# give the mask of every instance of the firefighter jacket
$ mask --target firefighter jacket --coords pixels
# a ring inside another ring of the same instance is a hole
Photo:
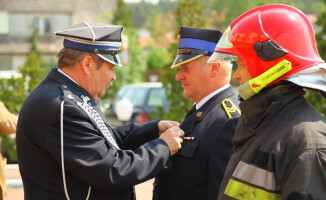
[[[240,103],[240,108],[242,112],[233,140],[234,152],[228,164],[225,175],[220,188],[218,198],[220,200],[250,199],[251,200],[301,200],[305,199],[316,200],[321,200],[326,198],[326,119],[312,107],[303,97],[305,93],[302,88],[291,83],[283,81],[281,86],[278,85],[272,88],[268,88],[249,99]]]

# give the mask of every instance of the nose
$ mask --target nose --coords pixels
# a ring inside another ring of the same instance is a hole
[[[233,75],[233,79],[238,80],[240,79],[240,75],[239,68],[238,68]]]
[[[112,80],[116,80],[116,76],[114,68],[112,71],[113,71]]]
[[[180,81],[184,80],[185,78],[184,74],[181,72],[181,71],[180,69],[176,75],[175,80]]]

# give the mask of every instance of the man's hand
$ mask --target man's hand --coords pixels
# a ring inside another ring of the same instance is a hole
[[[164,140],[168,145],[170,150],[170,154],[173,155],[181,148],[181,143],[182,145],[184,135],[184,131],[177,126],[173,126],[167,130],[162,134],[161,134],[160,138]]]
[[[165,120],[161,120],[160,122],[159,120],[158,126],[159,132],[159,136],[161,136],[161,134],[170,128],[174,126],[179,126],[179,123],[175,121]]]

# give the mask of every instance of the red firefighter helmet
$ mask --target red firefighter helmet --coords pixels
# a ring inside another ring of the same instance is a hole
[[[254,78],[271,68],[281,61],[285,59],[291,62],[292,68],[288,73],[274,81],[274,83],[305,69],[325,62],[321,59],[317,50],[316,45],[313,28],[306,15],[296,8],[287,5],[275,4],[270,4],[255,8],[243,14],[234,21],[231,24],[224,33],[216,47],[215,52],[211,57],[208,62],[220,62],[224,59],[230,59],[230,54],[240,57],[245,63],[252,78]]]

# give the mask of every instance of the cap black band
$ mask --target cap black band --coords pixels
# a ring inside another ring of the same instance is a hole
[[[108,54],[115,55],[120,53],[121,51],[121,49],[117,50],[103,50],[95,49],[94,48],[93,53],[94,53],[98,54],[96,53],[103,54]]]
[[[203,54],[208,56],[212,55],[212,52],[205,51],[203,50],[193,49],[185,48],[181,48],[183,49],[178,49],[177,52],[177,54],[199,54],[197,55]]]

